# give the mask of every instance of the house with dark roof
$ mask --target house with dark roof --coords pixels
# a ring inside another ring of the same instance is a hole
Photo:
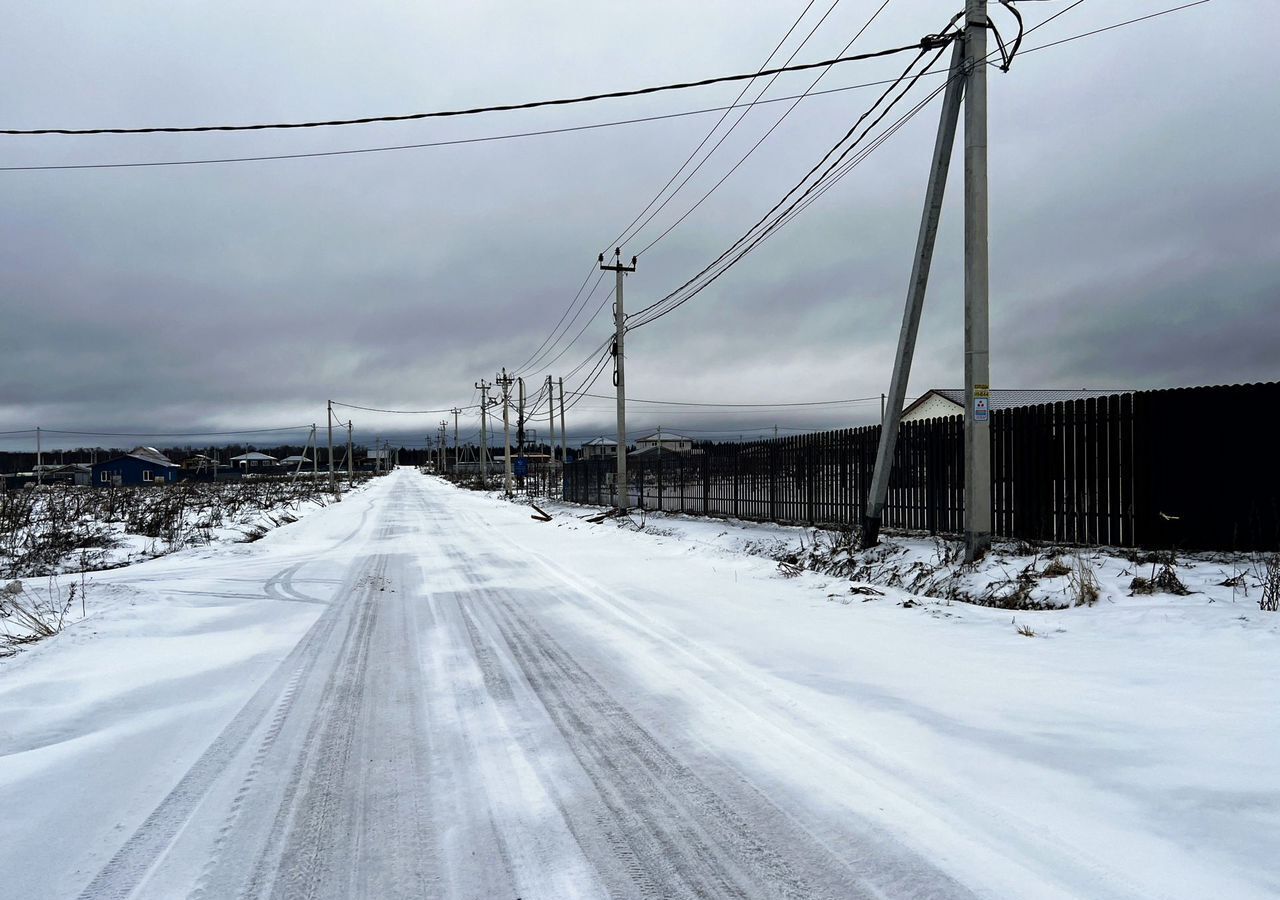
[[[93,484],[98,486],[158,484],[177,482],[181,467],[167,458],[156,449],[149,447],[138,447],[130,452],[106,461],[93,464],[91,468]]]
[[[994,389],[990,391],[989,407],[992,411],[1083,399],[1111,396],[1130,392],[1121,390],[1069,389]],[[964,389],[930,389],[904,408],[901,421],[905,422],[959,416],[964,413]]]

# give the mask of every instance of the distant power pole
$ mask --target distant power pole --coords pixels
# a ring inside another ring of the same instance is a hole
[[[330,491],[334,493],[337,491],[334,461],[333,434],[333,417],[332,400],[328,400],[327,405],[328,456],[329,485]]]
[[[567,463],[567,429],[565,415],[563,378],[558,379],[559,387],[560,420],[561,432],[561,459],[562,465]]]
[[[509,418],[510,400],[510,388],[514,380],[506,374],[505,367],[496,378],[496,384],[502,388],[503,421],[505,453],[504,458],[504,492],[509,498],[513,493],[513,483],[511,459],[510,426]]]
[[[454,406],[451,410],[454,417],[453,454],[454,466],[453,468],[456,473],[458,468],[459,458],[458,435],[458,418],[462,410]]]
[[[517,378],[518,388],[518,407],[517,434],[518,456],[523,457],[525,453],[525,385],[523,377]]]
[[[549,421],[548,444],[551,468],[554,469],[555,455],[555,396],[552,378],[549,374],[546,378],[546,386],[548,397],[548,407]]]
[[[489,384],[482,379],[474,385],[481,393],[481,399],[480,408],[481,412],[480,445],[482,484],[487,486],[488,466],[487,417]]]
[[[625,382],[624,353],[625,317],[623,293],[624,274],[636,271],[636,257],[633,256],[630,267],[621,263],[620,248],[615,248],[615,263],[605,265],[603,252],[599,257],[600,269],[616,272],[616,281],[614,310],[615,316],[615,337],[612,350],[615,362],[615,383],[617,394],[617,443],[616,508],[625,512],[629,502],[629,493],[627,483],[625,404]]]
[[[348,431],[347,442],[348,487],[352,487],[354,483],[353,441],[352,422],[350,419],[346,426]]]
[[[987,0],[967,0],[964,39],[966,74],[965,99],[965,268],[964,273],[965,337],[965,558],[968,563],[980,558],[990,546],[992,525],[992,491],[990,465],[990,412],[988,222],[987,93]]]
[[[37,425],[36,432],[36,438],[37,462],[36,466],[37,480],[37,484],[42,484],[43,478],[42,446],[41,441],[41,427]]]

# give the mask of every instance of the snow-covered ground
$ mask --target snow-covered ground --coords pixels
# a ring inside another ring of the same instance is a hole
[[[1280,616],[1258,612],[1255,590],[1215,586],[1239,573],[1231,560],[1184,561],[1177,574],[1197,594],[1128,596],[1125,560],[1099,561],[1099,599],[1091,607],[1012,611],[920,598],[881,584],[873,594],[837,575],[783,572],[773,558],[800,530],[653,516],[643,529],[584,521],[585,509],[555,505],[551,523],[530,520],[530,510],[402,469],[359,494],[248,544],[203,548],[91,576],[89,617],[0,665],[0,880],[0,895],[26,898],[235,896],[563,898],[568,897],[763,897],[1256,898],[1280,896]],[[926,541],[898,543],[902,557],[927,561],[938,549]],[[1004,563],[1014,577],[1026,561],[1009,556]]]

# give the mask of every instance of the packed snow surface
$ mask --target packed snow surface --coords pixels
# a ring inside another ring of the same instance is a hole
[[[911,599],[898,588],[855,595],[848,580],[808,572],[786,578],[773,559],[744,550],[795,535],[777,527],[669,519],[642,531],[583,520],[584,510],[556,505],[551,522],[532,521],[529,510],[404,469],[253,544],[200,548],[89,577],[86,618],[0,664],[0,896],[16,898],[347,897],[560,900],[564,898],[1260,898],[1280,895],[1280,620],[1228,587],[1181,596],[1124,597],[1107,580],[1095,606],[1027,613]]]

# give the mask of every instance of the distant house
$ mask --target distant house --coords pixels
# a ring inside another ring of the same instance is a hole
[[[310,458],[304,455],[291,455],[279,461],[280,466],[295,467],[300,464],[304,465],[308,465],[312,462]]]
[[[611,439],[603,437],[598,437],[581,444],[581,459],[616,458],[617,454],[617,442]]]
[[[231,463],[244,470],[274,467],[279,464],[276,458],[260,452],[250,452],[231,458]]]
[[[87,464],[71,463],[73,464],[37,466],[35,471],[40,473],[40,480],[45,484],[64,484],[89,485],[92,477],[91,466]]]
[[[647,435],[636,439],[636,453],[660,448],[664,452],[671,452],[690,453],[693,448],[693,439],[668,431],[658,430]]]
[[[1044,389],[1032,390],[994,389],[990,391],[989,407],[992,411],[1083,399],[1111,396],[1125,391],[1109,391],[1086,389]],[[901,418],[903,422],[958,416],[964,413],[964,389],[930,389],[905,408]]]
[[[186,471],[203,472],[212,472],[214,468],[220,465],[214,458],[204,454],[196,454],[181,461],[181,468]]]
[[[176,482],[181,467],[170,460],[153,447],[138,447],[128,453],[91,466],[92,482],[96,486],[162,484]]]

